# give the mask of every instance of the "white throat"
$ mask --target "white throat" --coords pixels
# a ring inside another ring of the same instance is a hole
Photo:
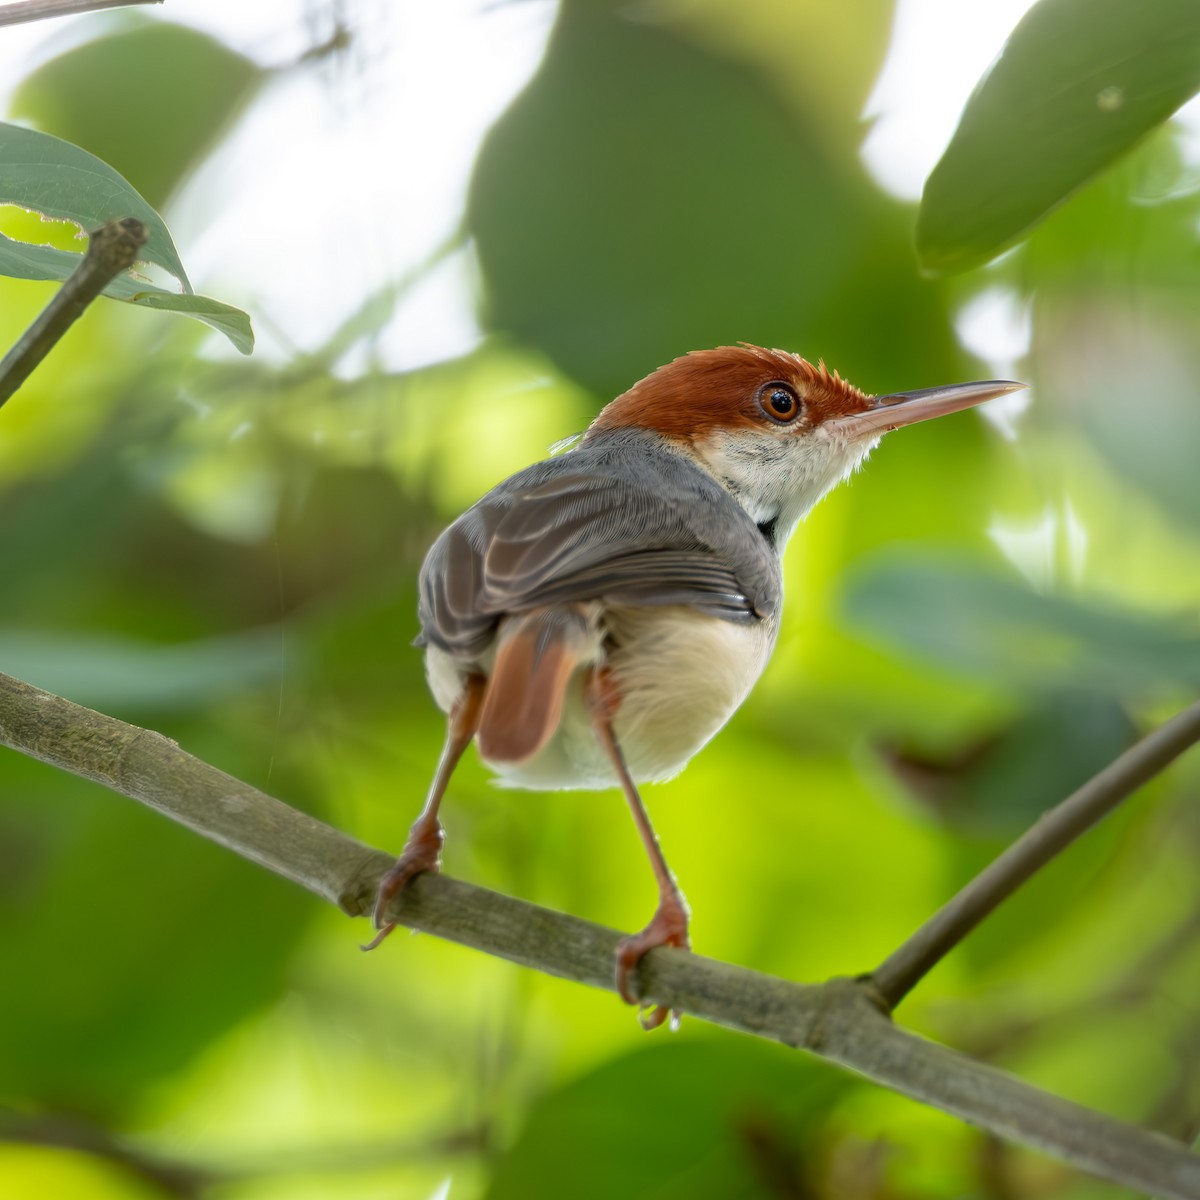
[[[770,528],[776,549],[780,555],[799,522],[826,493],[855,471],[865,460],[881,438],[850,438],[837,432],[836,423],[830,422],[802,435],[765,431],[721,432],[695,444],[695,454],[700,464],[732,494],[759,527]]]

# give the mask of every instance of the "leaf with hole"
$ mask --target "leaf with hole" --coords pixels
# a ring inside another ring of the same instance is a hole
[[[51,135],[0,122],[0,204],[12,204],[41,213],[52,219],[72,221],[87,233],[111,219],[135,217],[145,225],[149,236],[143,250],[144,260],[158,265],[178,280],[187,293],[193,290],[167,227],[157,212],[117,171],[83,149]]]
[[[236,307],[194,293],[180,294],[156,286],[125,273],[117,276],[103,292],[109,297],[142,306],[187,315],[224,334],[241,353],[250,355],[254,346],[254,335],[249,315]],[[23,279],[64,281],[78,268],[81,255],[47,246],[36,246],[12,240],[0,234],[0,274]]]
[[[224,334],[241,353],[250,354],[254,341],[249,315],[233,306],[194,294],[166,225],[149,204],[112,168],[80,148],[46,134],[0,122],[0,203],[37,211],[52,219],[70,221],[89,231],[110,219],[132,216],[142,221],[150,235],[143,250],[144,260],[163,268],[180,281],[182,294],[155,285],[128,272],[118,275],[103,294],[126,302],[191,316]],[[65,280],[78,268],[82,255],[48,246],[15,241],[0,234],[0,274],[32,280]]]

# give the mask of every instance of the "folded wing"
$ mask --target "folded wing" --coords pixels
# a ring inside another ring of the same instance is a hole
[[[583,449],[533,467],[497,487],[451,526],[431,549],[420,576],[420,613],[424,639],[467,659],[488,648],[500,617],[560,604],[596,600],[635,605],[687,605],[727,620],[754,621],[774,611],[780,597],[777,559],[746,514],[722,488],[679,455],[647,449],[631,455],[626,447],[617,472],[608,456]]]

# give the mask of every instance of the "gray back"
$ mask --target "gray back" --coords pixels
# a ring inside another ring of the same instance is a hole
[[[470,661],[487,649],[501,616],[557,603],[597,600],[624,605],[686,605],[726,621],[749,622],[775,618],[781,601],[782,582],[778,558],[769,540],[728,492],[687,457],[644,431],[621,430],[590,436],[578,449],[529,467],[499,484],[443,532],[426,556],[418,582],[421,638]]]

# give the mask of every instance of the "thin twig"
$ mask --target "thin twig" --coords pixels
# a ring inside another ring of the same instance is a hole
[[[818,986],[803,986],[677,950],[661,948],[650,952],[638,972],[644,1000],[740,1031],[803,1048],[1006,1139],[1028,1145],[1099,1176],[1171,1200],[1200,1200],[1200,1157],[1178,1143],[1043,1092],[997,1070],[895,1027],[868,985],[840,978]],[[394,860],[189,755],[165,737],[94,712],[0,674],[0,743],[135,798],[357,916],[370,913],[380,877]],[[391,905],[388,915],[400,923],[554,975],[606,989],[613,989],[613,956],[620,932],[441,876],[420,876]]]
[[[159,4],[163,0],[19,0],[19,2],[0,5],[0,26],[12,25],[57,17],[76,15],[92,11],[143,4]]]
[[[923,977],[977,925],[1046,863],[1200,739],[1200,701],[1146,736],[1078,790],[1046,813],[1022,836],[973,879],[867,977],[893,1010]]]
[[[0,407],[10,398],[89,305],[118,274],[132,265],[148,236],[145,226],[134,217],[108,222],[91,234],[88,248],[79,266],[65,282],[47,306],[0,363]]]

